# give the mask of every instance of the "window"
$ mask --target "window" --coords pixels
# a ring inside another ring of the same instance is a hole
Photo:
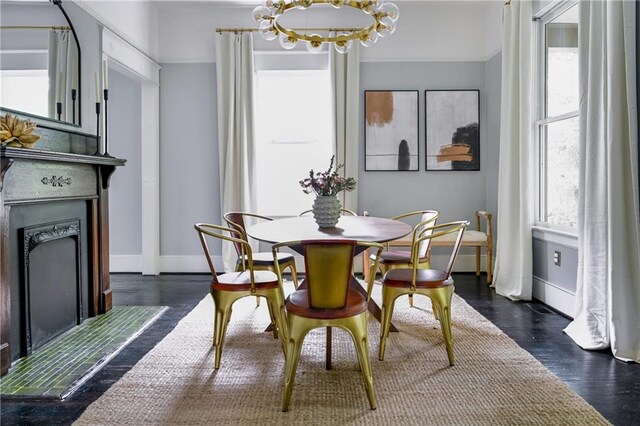
[[[536,126],[538,146],[538,185],[537,222],[548,227],[575,231],[577,225],[579,154],[578,131],[579,122],[578,111],[579,88],[578,83],[578,6],[576,2],[564,2],[542,15],[538,21],[538,53],[539,63],[537,80],[538,86],[538,102]]]
[[[33,114],[46,117],[49,116],[47,94],[49,90],[49,84],[48,73],[46,69],[43,70],[6,70],[0,71],[0,105],[4,107],[22,111],[28,111]]]
[[[296,216],[302,211],[310,209],[314,199],[312,195],[304,194],[298,182],[307,176],[310,169],[321,171],[327,169],[333,150],[333,126],[331,112],[331,88],[329,71],[325,70],[257,71],[255,78],[255,114],[256,156],[259,160],[256,167],[257,179],[257,208],[259,213],[270,216]]]

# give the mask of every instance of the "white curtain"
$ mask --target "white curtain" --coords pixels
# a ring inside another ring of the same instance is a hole
[[[76,99],[75,117],[73,117],[73,112],[72,89],[78,89],[77,84],[77,75],[78,53],[74,38],[70,30],[51,30],[49,34],[48,59],[49,95],[48,97],[49,116],[58,120],[57,103],[61,104],[60,121],[77,122],[78,112],[78,104]]]
[[[251,33],[226,33],[216,34],[216,57],[219,161],[221,218],[224,213],[231,211],[255,211],[255,174],[255,156],[253,122],[253,76],[254,72],[253,55],[253,43]],[[223,263],[226,271],[234,270],[237,256],[232,244],[225,242],[222,246]]]
[[[578,224],[579,240],[579,257],[575,320],[564,331],[585,350],[611,347],[614,356],[620,359],[640,362],[640,246],[636,78],[636,2],[618,2],[591,1],[581,3],[579,19],[580,33],[579,47],[580,59],[580,186]]]
[[[532,247],[531,226],[533,222],[533,151],[531,145],[531,111],[530,107],[532,100],[531,77],[532,51],[532,5],[530,1],[514,1],[503,8],[502,88],[500,134],[497,226],[499,233],[497,241],[494,283],[497,293],[514,300],[530,300],[532,293]]]
[[[332,85],[336,164],[345,164],[343,174],[347,177],[352,177],[358,180],[359,164],[359,136],[360,132],[359,115],[359,76],[360,72],[359,43],[354,43],[349,53],[345,54],[338,53],[330,46],[329,60]],[[358,187],[353,191],[348,192],[344,191],[339,194],[343,207],[357,212],[358,202]]]

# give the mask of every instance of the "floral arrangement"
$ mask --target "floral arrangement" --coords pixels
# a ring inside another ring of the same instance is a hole
[[[6,145],[11,147],[26,148],[32,148],[41,136],[35,132],[37,124],[29,120],[22,120],[15,116],[7,112],[6,116],[0,117],[0,142],[2,146]]]
[[[332,156],[329,167],[327,171],[314,173],[313,169],[310,170],[308,178],[299,181],[304,193],[309,194],[313,192],[318,196],[333,196],[342,191],[353,191],[356,187],[356,182],[354,178],[350,177],[346,177],[339,175],[339,170],[343,168],[344,164],[333,168],[335,156]]]

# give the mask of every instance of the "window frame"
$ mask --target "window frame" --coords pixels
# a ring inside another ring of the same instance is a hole
[[[551,223],[545,220],[546,204],[546,191],[547,183],[545,177],[545,172],[547,164],[546,157],[546,140],[544,136],[546,127],[550,124],[574,118],[579,117],[579,110],[572,111],[550,117],[546,117],[547,73],[546,50],[546,25],[573,7],[579,7],[579,0],[558,0],[550,4],[534,15],[534,61],[534,104],[533,133],[535,164],[534,184],[535,198],[534,207],[535,211],[533,228],[543,233],[548,232],[561,234],[565,236],[575,236],[576,245],[578,229]]]
[[[300,69],[292,68],[272,69],[268,68],[266,69],[256,69],[254,72],[254,83],[256,86],[254,92],[254,96],[258,95],[259,76],[282,76],[284,77],[303,74],[309,75],[314,74],[325,74],[330,80],[330,69],[318,68]],[[274,219],[292,217],[296,216],[303,210],[297,211],[293,211],[283,214],[271,212],[264,208],[266,206],[261,206],[256,198],[256,207],[259,213],[266,215]],[[281,144],[303,144],[307,142],[318,143],[318,140],[306,141],[289,140],[287,141],[271,141],[272,143]],[[335,132],[330,132],[331,136],[327,141],[330,151],[335,151],[335,140],[334,136]],[[305,177],[309,172],[305,169],[304,174],[296,175],[291,175],[291,181],[294,182]],[[329,116],[330,126],[335,126],[333,119]],[[309,198],[309,208],[311,208],[312,198]],[[255,143],[258,144],[258,139],[256,136]],[[256,124],[254,119],[254,132]],[[254,110],[254,115],[258,112]],[[299,192],[302,193],[302,188]]]

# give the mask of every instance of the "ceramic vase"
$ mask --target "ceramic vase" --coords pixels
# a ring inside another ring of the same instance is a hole
[[[316,222],[320,228],[330,228],[335,227],[340,217],[341,210],[341,206],[337,196],[333,195],[333,196],[317,196],[312,207],[313,215]]]

